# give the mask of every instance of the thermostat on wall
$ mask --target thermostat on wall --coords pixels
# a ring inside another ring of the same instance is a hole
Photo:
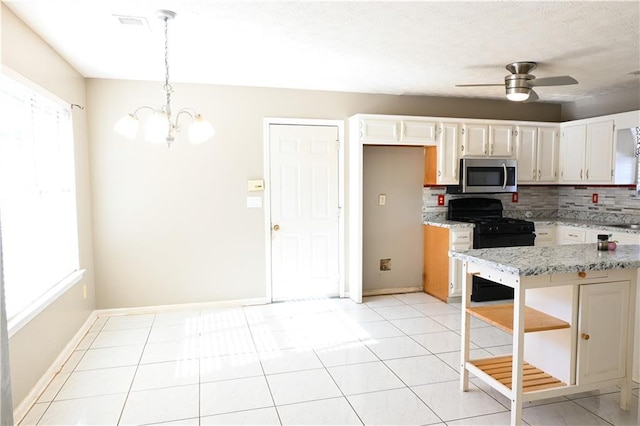
[[[248,191],[260,191],[264,190],[264,182],[261,178],[260,180],[249,180],[248,183]]]

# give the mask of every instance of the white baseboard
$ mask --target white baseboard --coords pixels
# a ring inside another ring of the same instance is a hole
[[[22,400],[14,410],[14,421],[16,425],[22,420],[42,393],[46,389],[50,382],[61,369],[69,357],[90,329],[97,318],[95,311],[91,312],[86,320],[77,332],[60,353],[51,365],[40,378],[26,396]]]
[[[271,303],[265,298],[254,298],[250,299],[241,299],[229,301],[196,303],[127,308],[107,309],[95,310],[89,314],[87,319],[74,336],[64,348],[52,364],[18,405],[14,411],[14,419],[16,425],[23,419],[42,393],[46,389],[50,382],[60,370],[69,357],[84,337],[98,317],[164,312],[191,309],[206,309],[245,306],[264,304]]]
[[[389,288],[383,289],[369,290],[363,291],[363,296],[368,296],[385,295],[396,294],[407,293],[420,292],[424,291],[422,287],[402,287],[400,288]]]
[[[143,314],[184,310],[208,309],[257,305],[271,303],[265,298],[252,298],[250,299],[239,299],[227,301],[193,303],[151,306],[124,308],[101,309],[94,311],[98,317],[105,316],[117,316]]]

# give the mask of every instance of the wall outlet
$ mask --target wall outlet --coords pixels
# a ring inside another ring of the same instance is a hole
[[[380,194],[379,197],[379,205],[382,206],[386,204],[386,194]]]
[[[391,269],[391,264],[390,266],[391,259],[380,259],[380,271],[390,271]]]
[[[596,193],[592,194],[592,203],[596,204],[597,202],[598,204],[598,195],[599,194]]]
[[[85,284],[83,284],[82,289],[83,295],[83,299],[87,300],[87,285]]]
[[[512,193],[512,201],[513,203],[517,203],[518,201],[518,194],[519,193],[516,192]]]
[[[445,204],[445,195],[443,194],[438,194],[437,199],[437,205],[440,206],[444,206]]]

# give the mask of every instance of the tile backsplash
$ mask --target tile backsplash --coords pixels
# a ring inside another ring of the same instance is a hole
[[[581,219],[600,220],[604,222],[620,222],[635,223],[640,222],[640,199],[636,197],[636,188],[624,187],[584,187],[562,186],[519,186],[518,191],[518,202],[512,202],[512,193],[498,194],[445,194],[445,187],[424,187],[423,192],[423,219],[442,219],[446,214],[449,199],[474,196],[501,199],[507,217],[559,217]],[[437,206],[438,195],[445,195],[445,206]],[[592,203],[592,194],[598,194],[598,203]]]

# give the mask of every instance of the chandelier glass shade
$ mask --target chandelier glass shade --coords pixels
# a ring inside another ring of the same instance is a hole
[[[184,108],[178,111],[174,119],[171,108],[171,97],[173,90],[169,82],[168,43],[168,21],[176,16],[175,12],[167,10],[158,10],[158,17],[164,21],[165,50],[165,82],[163,89],[165,96],[165,104],[156,109],[149,106],[138,107],[134,112],[126,115],[116,122],[114,128],[115,132],[129,139],[136,139],[140,125],[139,113],[144,110],[149,110],[151,113],[144,124],[144,140],[151,143],[166,143],[170,145],[175,139],[175,134],[181,130],[179,123],[181,116],[186,115],[192,119],[188,127],[188,139],[193,144],[201,144],[214,136],[215,132],[213,125],[206,120],[192,108]]]

